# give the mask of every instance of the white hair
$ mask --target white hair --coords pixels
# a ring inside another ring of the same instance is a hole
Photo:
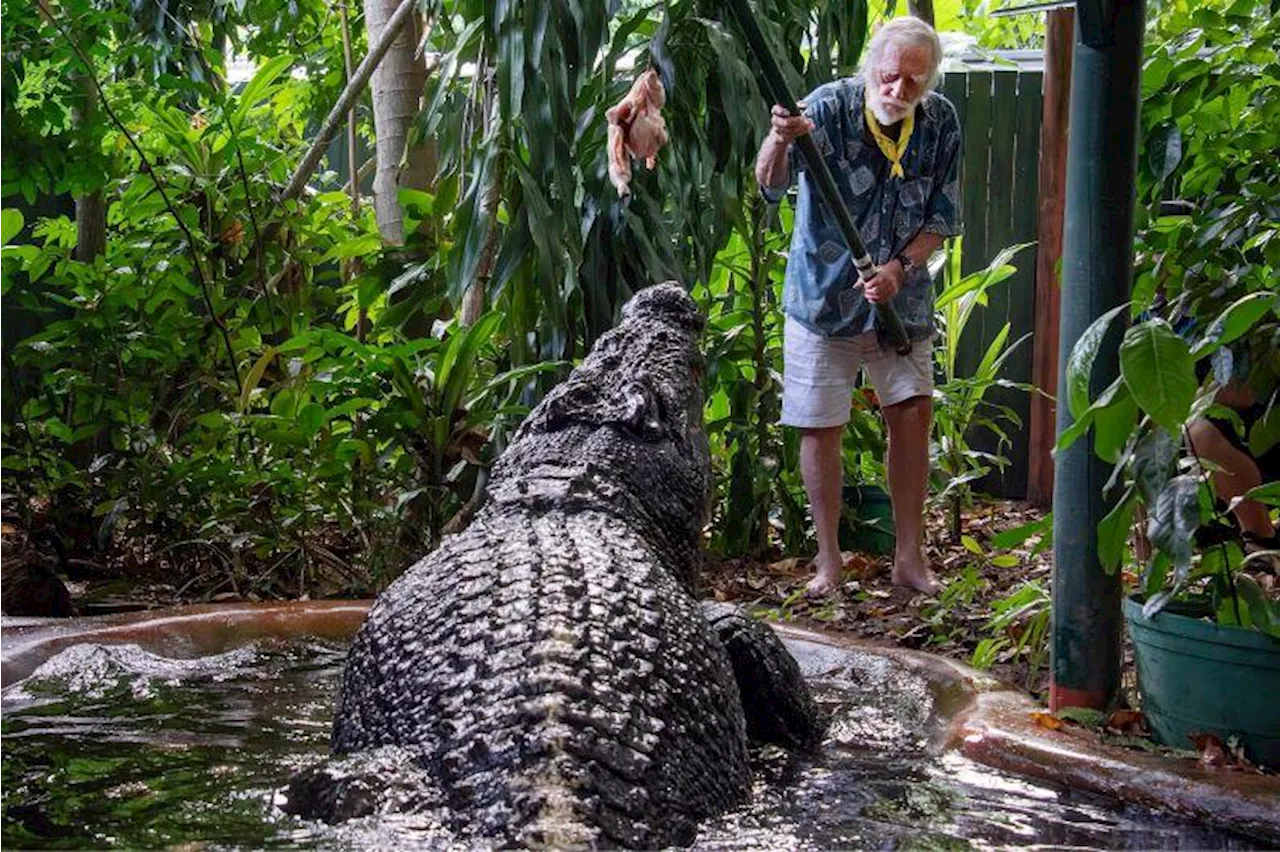
[[[872,35],[862,66],[862,73],[868,84],[874,86],[880,82],[872,76],[878,71],[886,49],[891,44],[902,46],[924,46],[930,49],[932,57],[931,71],[925,91],[933,90],[941,79],[942,45],[935,29],[926,22],[914,16],[901,16],[886,22]]]

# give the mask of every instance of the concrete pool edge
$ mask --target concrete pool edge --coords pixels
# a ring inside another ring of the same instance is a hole
[[[954,750],[977,763],[1063,786],[1104,794],[1120,801],[1162,809],[1218,827],[1280,844],[1280,778],[1205,768],[1196,763],[1103,744],[1083,728],[1051,730],[1036,725],[1031,714],[1042,709],[1029,696],[959,662],[921,652],[788,625],[773,625],[782,638],[881,656],[926,679],[934,696],[932,750]],[[134,642],[178,656],[206,655],[259,638],[306,636],[339,640],[350,637],[363,620],[371,601],[316,601],[201,605],[76,619],[2,619],[0,630],[3,685],[7,687],[30,674],[41,663],[71,645],[88,642],[115,644]]]
[[[983,765],[1067,787],[1107,795],[1120,801],[1163,810],[1280,844],[1280,778],[1233,770],[1206,768],[1190,760],[1163,756],[1101,743],[1093,732],[1071,725],[1055,731],[1036,724],[1032,714],[1045,709],[1027,695],[961,663],[922,652],[786,625],[774,625],[781,636],[889,657],[929,681],[935,695],[954,696],[938,710],[937,743]]]

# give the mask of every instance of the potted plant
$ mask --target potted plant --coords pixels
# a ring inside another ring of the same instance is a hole
[[[1115,505],[1098,527],[1099,554],[1104,566],[1114,571],[1128,560],[1140,584],[1123,604],[1133,643],[1142,707],[1159,741],[1185,747],[1189,733],[1209,733],[1238,737],[1254,761],[1280,766],[1280,607],[1250,574],[1268,554],[1248,555],[1236,540],[1197,547],[1196,533],[1213,515],[1230,524],[1213,488],[1215,465],[1197,455],[1195,442],[1184,438],[1193,422],[1210,415],[1232,415],[1214,401],[1229,377],[1221,372],[1234,357],[1228,344],[1249,335],[1272,337],[1279,329],[1276,293],[1255,291],[1232,302],[1198,335],[1180,336],[1167,319],[1155,315],[1128,328],[1120,348],[1121,376],[1090,403],[1087,378],[1101,337],[1120,310],[1100,317],[1075,346],[1067,369],[1070,405],[1077,422],[1059,438],[1059,449],[1070,445],[1092,426],[1094,451],[1116,467],[1105,491]],[[1274,429],[1263,419],[1244,436],[1250,446],[1265,450]],[[1280,484],[1268,483],[1243,496],[1267,504],[1280,503]],[[1195,364],[1211,359],[1220,375],[1197,382]],[[1139,521],[1140,545],[1129,551],[1128,539],[1136,517]]]

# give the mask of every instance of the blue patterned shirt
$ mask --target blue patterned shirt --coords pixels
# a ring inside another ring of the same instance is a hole
[[[805,100],[805,114],[817,125],[811,135],[829,167],[874,263],[881,266],[898,255],[921,230],[945,236],[958,235],[960,129],[954,106],[942,94],[931,92],[917,105],[914,130],[902,159],[906,178],[890,178],[890,163],[868,132],[864,118],[864,80],[860,77],[841,79],[815,89]],[[875,328],[873,313],[861,290],[849,287],[858,278],[844,239],[807,172],[803,158],[794,144],[788,154],[791,179],[799,184],[794,230],[786,273],[783,302],[784,312],[811,330],[825,336],[852,336]],[[911,270],[894,302],[912,341],[930,338],[933,333],[933,285],[924,265]],[[762,190],[768,200],[778,201],[788,187]]]

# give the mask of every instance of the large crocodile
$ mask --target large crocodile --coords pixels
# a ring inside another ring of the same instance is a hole
[[[704,321],[683,289],[670,282],[642,290],[624,307],[622,323],[601,337],[587,358],[529,414],[492,470],[489,501],[464,532],[450,537],[380,595],[350,650],[331,739],[335,755],[356,755],[297,775],[288,791],[289,810],[330,820],[394,809],[436,809],[461,837],[492,838],[497,844],[656,847],[691,841],[699,821],[743,803],[749,795],[748,735],[792,747],[811,746],[822,736],[820,718],[794,661],[769,629],[720,605],[700,606],[691,593],[711,480],[699,385],[702,363],[696,340]]]

